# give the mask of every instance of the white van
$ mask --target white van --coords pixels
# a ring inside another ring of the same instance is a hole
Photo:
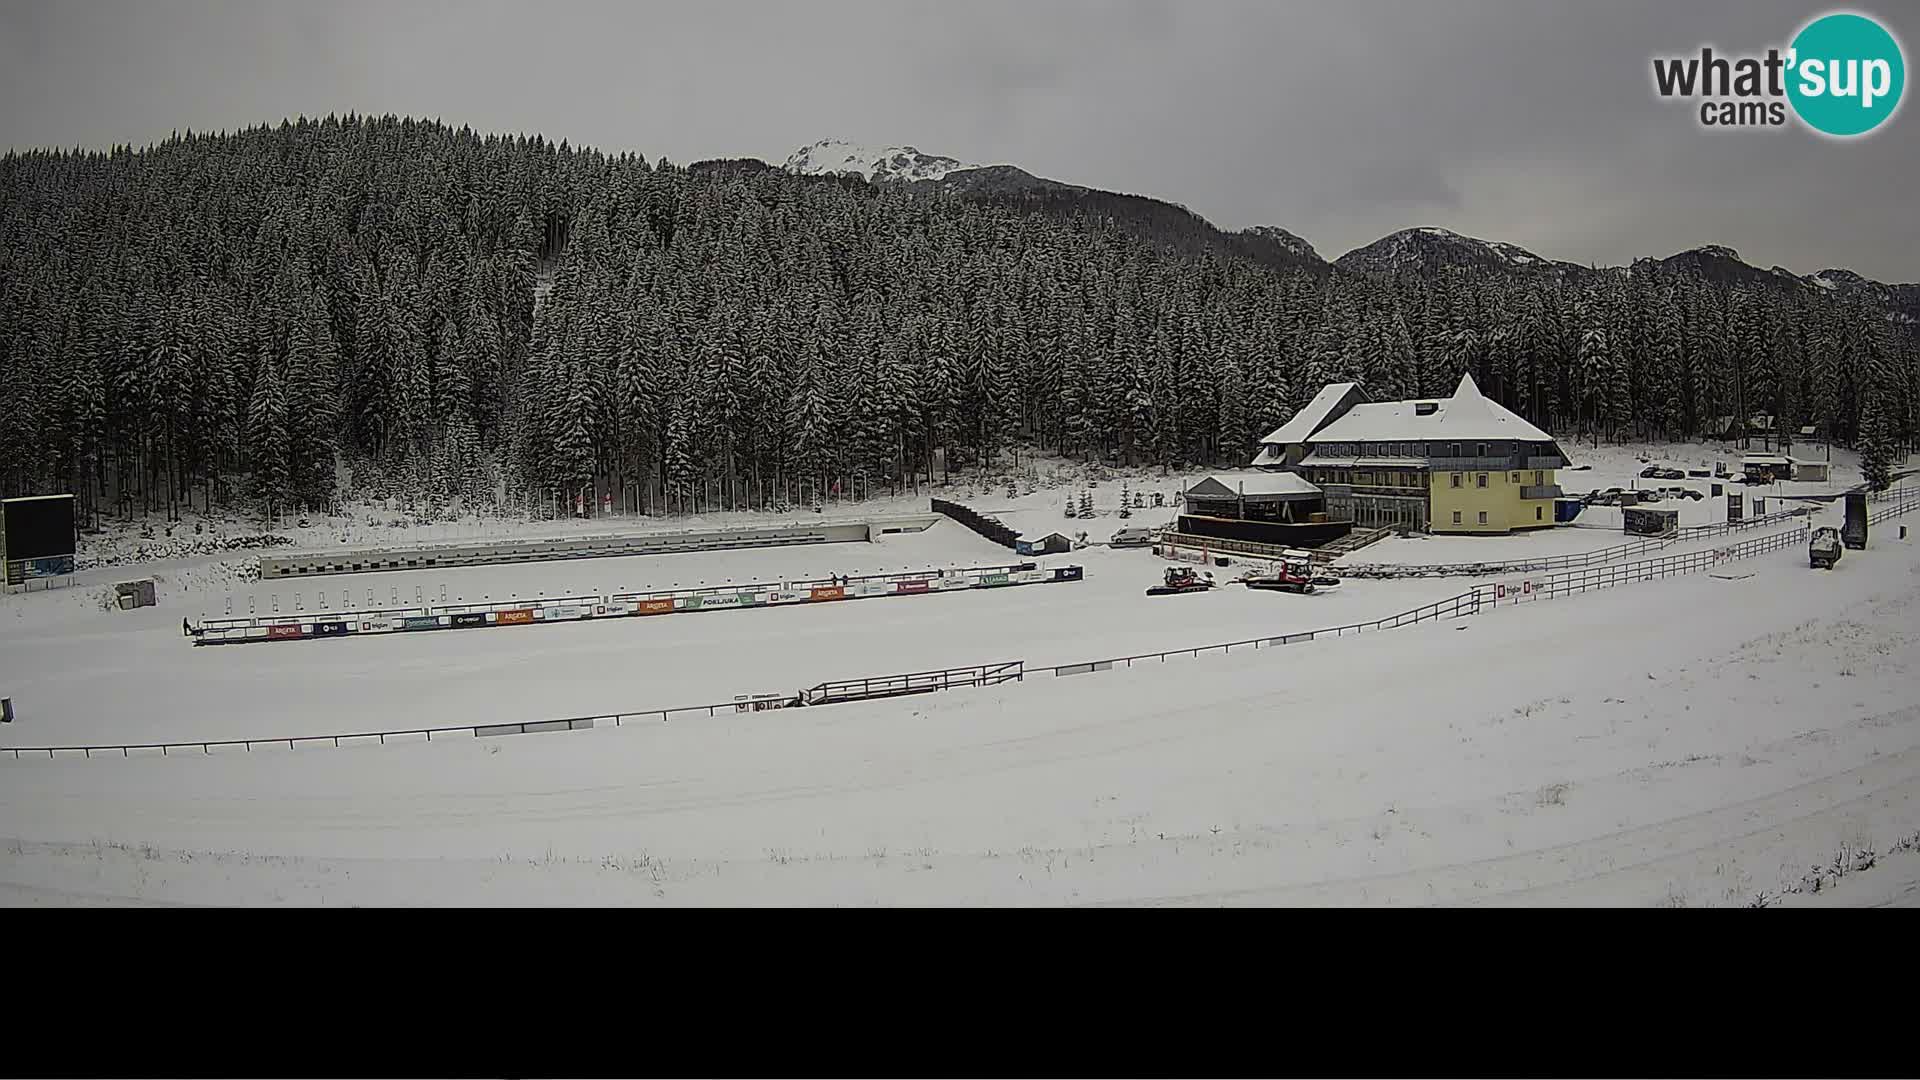
[[[1153,542],[1155,529],[1147,527],[1127,527],[1119,530],[1110,538],[1109,546],[1113,548],[1150,546]]]

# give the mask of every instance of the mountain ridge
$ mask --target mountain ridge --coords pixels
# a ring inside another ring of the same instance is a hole
[[[1839,295],[1867,294],[1920,321],[1920,283],[1887,283],[1844,268],[1829,268],[1803,276],[1780,266],[1762,268],[1746,262],[1732,246],[1710,242],[1664,256],[1641,256],[1624,265],[1593,266],[1548,258],[1512,243],[1470,236],[1430,224],[1402,228],[1329,260],[1300,234],[1279,225],[1261,224],[1235,231],[1224,229],[1175,201],[1044,178],[1013,164],[971,164],[904,144],[879,148],[827,138],[797,149],[780,168],[800,175],[855,177],[873,184],[897,183],[919,192],[1015,205],[1062,214],[1083,211],[1105,214],[1123,228],[1172,241],[1177,250],[1210,249],[1280,269],[1303,269],[1315,273],[1426,273],[1457,269],[1516,275],[1550,274],[1579,278],[1595,275],[1633,274],[1634,268],[1656,266],[1669,271],[1692,272],[1717,282],[1812,288]]]

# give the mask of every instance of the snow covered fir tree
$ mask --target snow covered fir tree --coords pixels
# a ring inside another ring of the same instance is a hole
[[[1749,267],[1723,248],[1606,269],[1574,266],[1431,229],[1407,230],[1328,264],[1284,229],[1228,234],[1171,205],[987,170],[900,181],[802,175],[749,160],[680,165],[391,117],[345,116],[174,138],[140,151],[12,153],[0,160],[0,378],[8,389],[8,429],[0,444],[0,492],[75,491],[86,517],[196,508],[329,507],[350,475],[357,490],[538,507],[604,499],[633,512],[811,505],[823,496],[889,492],[938,480],[943,468],[1007,463],[1025,446],[1112,462],[1235,465],[1327,382],[1358,381],[1377,401],[1442,393],[1469,372],[1488,396],[1563,437],[1685,439],[1754,413],[1861,450],[1869,477],[1882,484],[1920,431],[1920,286],[1885,286],[1839,270],[1807,278]]]

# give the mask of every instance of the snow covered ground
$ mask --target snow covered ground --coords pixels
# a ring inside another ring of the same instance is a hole
[[[431,904],[1579,904],[1912,903],[1914,857],[1901,851],[1815,895],[1781,895],[1811,867],[1866,847],[1885,853],[1920,825],[1920,546],[1894,537],[1913,514],[1875,527],[1873,547],[1813,573],[1798,547],[1702,574],[1356,637],[916,698],[555,734],[332,749],[123,758],[0,760],[0,903]],[[193,649],[178,633],[178,616],[313,590],[246,584],[218,558],[166,563],[160,609],[107,613],[82,589],[15,595],[0,606],[0,690],[21,712],[0,745],[300,734],[590,713],[708,701],[839,677],[1017,658],[1039,665],[1281,633],[1386,615],[1463,589],[1458,581],[1354,582],[1313,598],[1245,592],[1144,598],[1162,563],[1145,552],[1093,548],[1041,561],[1086,564],[1087,581],[950,595],[527,628]],[[493,596],[1011,561],[1008,552],[949,522],[881,542],[328,579],[323,587]],[[965,498],[982,511],[1059,527],[1061,491]],[[1124,523],[1109,515],[1078,526],[1107,534]]]
[[[949,520],[925,532],[860,543],[356,575],[254,584],[234,593],[183,593],[177,602],[132,612],[100,612],[79,589],[16,595],[0,616],[0,676],[23,719],[0,730],[0,747],[302,736],[369,730],[516,721],[723,702],[742,692],[788,692],[826,680],[1023,659],[1033,666],[1071,663],[1339,625],[1384,617],[1464,590],[1459,581],[1360,582],[1308,598],[1225,588],[1206,595],[1149,598],[1143,593],[1166,565],[1146,551],[1093,548],[1033,561],[1086,566],[1085,581],[827,604],[487,630],[195,648],[180,632],[179,617],[256,612],[311,610],[353,599],[423,596],[430,602],[568,595],[1014,562],[1017,557]]]

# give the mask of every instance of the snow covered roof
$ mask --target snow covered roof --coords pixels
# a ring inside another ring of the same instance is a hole
[[[1429,402],[1412,400],[1356,405],[1312,436],[1313,443],[1384,441],[1427,439],[1507,439],[1548,442],[1553,437],[1480,393],[1470,374],[1464,374],[1452,397]],[[1436,407],[1423,415],[1415,407],[1426,403]]]
[[[1263,445],[1260,451],[1252,461],[1250,465],[1257,466],[1278,465],[1284,462],[1284,450],[1277,446],[1271,445]]]
[[[1261,472],[1246,474],[1217,474],[1209,476],[1187,489],[1186,496],[1219,499],[1240,497],[1274,499],[1317,497],[1322,493],[1320,488],[1296,473],[1286,472]]]
[[[1742,455],[1741,459],[1743,463],[1752,463],[1768,465],[1787,465],[1792,463],[1792,459],[1782,455],[1761,453],[1747,453]]]
[[[1349,393],[1358,389],[1354,382],[1330,384],[1322,388],[1311,401],[1284,424],[1261,441],[1266,444],[1292,444],[1306,442],[1326,422],[1329,415]]]

